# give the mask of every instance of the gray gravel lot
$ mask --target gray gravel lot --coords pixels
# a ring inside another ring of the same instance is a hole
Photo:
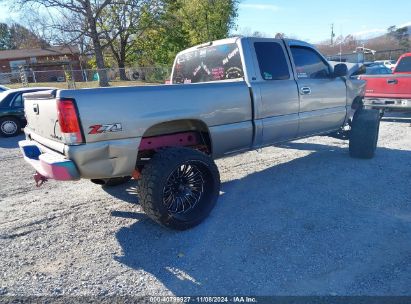
[[[382,121],[379,146],[375,159],[369,160],[350,159],[346,142],[326,137],[316,137],[223,159],[217,162],[222,175],[222,192],[216,207],[209,218],[197,228],[183,232],[167,230],[151,222],[140,208],[136,194],[138,190],[136,181],[110,189],[97,186],[86,180],[68,183],[51,181],[37,190],[31,176],[33,171],[20,157],[16,142],[23,137],[8,139],[0,138],[0,294],[15,295],[220,295],[246,294],[263,295],[411,295],[411,115],[396,114]]]

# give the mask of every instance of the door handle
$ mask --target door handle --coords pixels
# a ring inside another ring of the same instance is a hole
[[[301,94],[306,95],[312,94],[311,93],[311,88],[309,87],[302,87],[300,91],[301,91]]]
[[[387,82],[389,84],[397,84],[398,82],[398,80],[396,79],[388,79]]]
[[[33,104],[33,108],[34,114],[35,112],[38,116],[39,112],[39,108],[38,104]]]

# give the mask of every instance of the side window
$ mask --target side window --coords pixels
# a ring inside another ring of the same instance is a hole
[[[330,72],[329,67],[323,60],[318,53],[313,50],[309,48],[303,47],[298,47],[292,46],[291,51],[294,61],[296,67],[297,77],[300,79],[325,79],[330,77]]]
[[[13,102],[12,107],[23,107],[23,99],[22,94],[18,94],[14,99]]]
[[[273,42],[255,42],[254,46],[256,53],[262,78],[266,80],[285,80],[290,78],[289,70],[286,58],[283,49],[279,43]]]

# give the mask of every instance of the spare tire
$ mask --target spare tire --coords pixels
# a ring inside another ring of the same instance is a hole
[[[133,72],[132,77],[134,80],[138,80],[140,77],[140,73],[138,72]]]

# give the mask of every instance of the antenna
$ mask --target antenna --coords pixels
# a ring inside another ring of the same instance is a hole
[[[340,34],[341,38],[340,45],[340,62],[342,62],[342,51],[343,35],[342,25],[340,25]]]

